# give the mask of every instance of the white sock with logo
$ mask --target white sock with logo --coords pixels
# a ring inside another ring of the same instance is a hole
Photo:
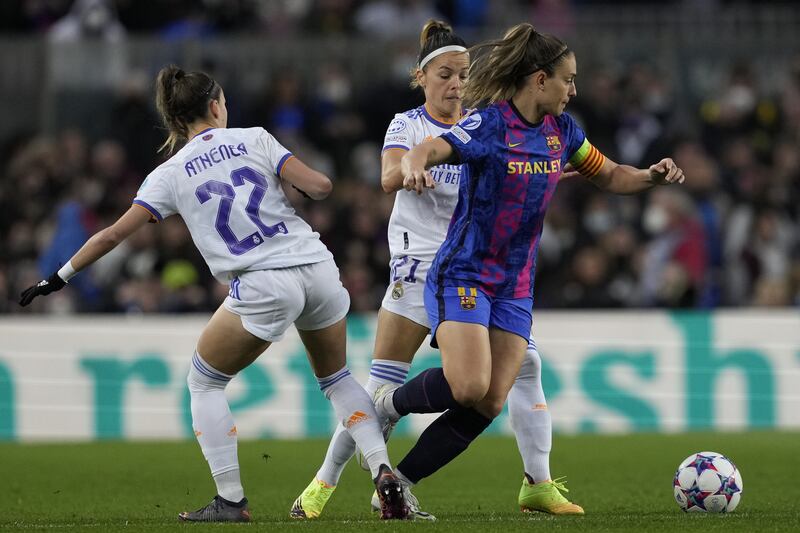
[[[373,478],[377,476],[380,465],[385,464],[390,467],[388,455],[375,410],[370,397],[361,385],[353,378],[348,369],[345,367],[329,376],[317,379],[321,389],[332,404],[337,418],[344,426],[363,454],[369,465]],[[334,484],[323,478],[318,478],[329,484]]]
[[[317,473],[317,479],[333,486],[337,485],[341,475],[347,463],[356,451],[356,444],[344,426],[340,424],[336,428],[329,444],[324,461]],[[370,376],[364,388],[371,398],[376,390],[381,386],[388,383],[399,386],[404,383],[411,364],[389,360],[374,359],[371,364]]]
[[[240,478],[237,447],[238,443],[237,432],[224,390],[233,376],[223,374],[206,363],[199,354],[195,351],[187,379],[191,402],[191,410],[194,431],[202,451],[209,465],[219,496],[231,502],[238,502],[245,496]]]
[[[552,424],[541,383],[541,359],[535,347],[530,343],[519,374],[508,395],[508,402],[510,418],[526,473],[532,477],[535,482],[545,481],[551,478],[549,466],[549,457],[552,445]]]

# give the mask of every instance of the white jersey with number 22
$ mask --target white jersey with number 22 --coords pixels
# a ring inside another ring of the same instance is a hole
[[[197,135],[167,161],[151,172],[141,186],[133,203],[149,211],[155,222],[177,213],[181,215],[213,275],[222,281],[228,281],[242,272],[289,267],[319,262],[333,257],[316,234],[295,212],[281,188],[280,172],[292,154],[264,129],[256,128],[209,129]]]

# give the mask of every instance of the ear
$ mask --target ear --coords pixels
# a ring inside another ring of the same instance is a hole
[[[215,119],[219,119],[221,112],[221,107],[218,100],[214,99],[213,98],[210,102],[210,106],[209,108],[212,115]]]
[[[416,75],[415,73],[417,84],[424,89],[425,87],[426,81],[426,77],[425,72],[421,69],[417,68],[416,71]]]
[[[542,70],[538,70],[531,75],[533,84],[533,88],[536,90],[544,90],[544,84],[547,78],[547,74]]]

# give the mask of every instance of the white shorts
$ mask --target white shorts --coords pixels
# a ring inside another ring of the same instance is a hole
[[[382,307],[391,312],[397,314],[429,329],[430,325],[424,302],[424,291],[427,274],[432,262],[412,258],[408,256],[401,256],[390,259],[390,276],[391,282],[382,301]]]
[[[226,308],[241,317],[244,328],[254,335],[266,341],[275,342],[281,339],[288,328],[294,323],[298,330],[319,330],[338,322],[348,313],[351,298],[340,282],[339,271],[332,258],[321,262],[293,267],[246,272],[232,280],[229,295],[224,302]]]

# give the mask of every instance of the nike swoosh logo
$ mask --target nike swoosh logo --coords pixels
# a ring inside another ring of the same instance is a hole
[[[508,143],[508,147],[513,148],[518,146],[523,143],[521,142],[517,142],[519,143]]]

